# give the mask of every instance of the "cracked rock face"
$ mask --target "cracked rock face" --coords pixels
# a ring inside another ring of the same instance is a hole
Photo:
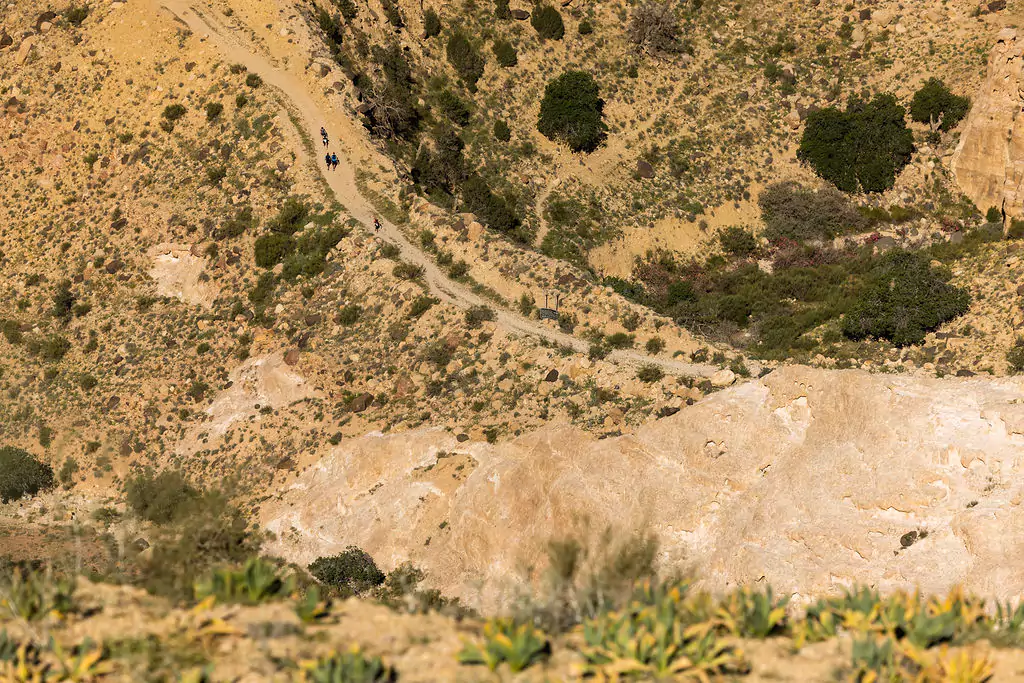
[[[975,98],[965,127],[951,162],[951,168],[959,186],[983,213],[993,207],[1001,210],[1007,219],[1024,217],[1024,115],[1024,78],[1021,73],[1024,62],[1024,41],[1013,28],[1007,28],[1000,33],[989,59],[987,76]]]
[[[410,559],[444,592],[485,607],[501,606],[532,568],[543,568],[547,541],[566,536],[596,540],[605,529],[653,531],[660,539],[662,568],[695,571],[710,590],[765,579],[780,592],[809,598],[855,583],[941,592],[955,585],[993,597],[1008,598],[1024,591],[1024,477],[1024,383],[1014,379],[964,378],[939,379],[790,367],[727,389],[629,436],[597,440],[573,428],[552,426],[499,446],[461,444],[442,431],[421,431],[389,436],[373,435],[343,443],[263,511],[264,523],[278,536],[272,550],[302,564],[352,545],[363,547],[386,569]],[[461,456],[466,467],[450,467]]]

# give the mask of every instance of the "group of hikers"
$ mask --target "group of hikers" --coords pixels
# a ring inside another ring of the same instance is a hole
[[[335,170],[339,164],[339,160],[336,154],[329,152],[325,154],[325,162],[328,170]],[[322,126],[320,131],[324,148],[329,148],[329,138],[326,129]],[[375,216],[374,219],[374,228],[375,232],[379,232],[382,226],[379,218]]]
[[[325,162],[328,170],[335,170],[338,166],[340,162],[336,154],[329,152],[325,154]],[[323,144],[325,148],[329,147],[329,138],[325,128],[321,127],[320,131],[321,133]]]

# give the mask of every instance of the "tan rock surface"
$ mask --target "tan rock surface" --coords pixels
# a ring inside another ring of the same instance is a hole
[[[1024,519],[1019,507],[1024,491],[1019,475],[1024,447],[1022,385],[1017,379],[933,379],[792,367],[723,391],[631,435],[597,441],[573,428],[553,426],[500,446],[460,444],[442,431],[419,431],[388,437],[371,436],[343,444],[263,511],[264,523],[279,536],[272,550],[303,563],[353,544],[364,548],[388,568],[412,559],[445,591],[488,607],[502,603],[529,567],[543,563],[543,548],[552,537],[585,537],[611,527],[626,531],[648,529],[660,536],[663,568],[694,569],[712,589],[765,580],[783,593],[818,594],[860,581],[886,589],[908,586],[939,593],[958,583],[976,592],[1009,599],[1024,589],[1020,558]],[[431,481],[411,474],[439,466],[438,452],[469,454],[477,466],[462,480],[441,472]]]
[[[983,213],[992,207],[1003,210],[1007,218],[1024,216],[1024,120],[1019,116],[1024,106],[1024,81],[1021,74],[1024,61],[1024,42],[1013,27],[1001,31],[989,57],[987,77],[974,99],[964,131],[951,161],[951,168],[958,184]]]

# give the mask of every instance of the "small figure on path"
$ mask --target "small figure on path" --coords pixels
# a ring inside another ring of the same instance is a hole
[[[326,129],[322,126],[320,129],[320,133],[323,139],[327,137],[327,133]]]
[[[379,232],[382,226],[380,221],[378,217],[374,216],[374,226],[375,232]]]
[[[332,170],[336,170],[339,164],[339,160],[336,154],[332,152],[331,156],[331,160]]]
[[[329,147],[329,138],[325,130],[322,127],[321,132],[323,145],[325,148]]]
[[[331,170],[332,166],[332,161],[331,154],[326,154],[325,156],[325,160],[327,167],[328,170]]]

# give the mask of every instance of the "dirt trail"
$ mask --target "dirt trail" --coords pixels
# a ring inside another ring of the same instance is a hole
[[[317,138],[321,125],[329,131],[344,131],[337,141],[332,142],[331,151],[338,153],[341,163],[336,171],[328,171],[320,162],[315,165],[350,214],[370,232],[377,212],[358,190],[353,159],[359,164],[375,163],[365,147],[357,143],[359,133],[343,112],[323,110],[310,95],[301,79],[256,52],[243,32],[227,27],[214,16],[194,6],[190,0],[154,0],[157,6],[167,10],[190,28],[199,38],[217,47],[230,63],[237,63],[260,75],[266,85],[277,89],[306,128],[308,135]],[[426,254],[407,239],[397,227],[381,217],[382,228],[377,235],[397,245],[404,260],[423,268],[425,280],[432,294],[445,302],[465,308],[493,304],[448,278]],[[496,323],[508,331],[541,338],[586,353],[589,347],[587,342],[502,309],[496,309]],[[655,364],[670,374],[709,377],[721,368],[713,365],[685,363],[671,358],[652,356],[626,350],[615,350],[608,356],[608,360],[634,366]],[[756,375],[761,367],[751,361],[747,366]]]

